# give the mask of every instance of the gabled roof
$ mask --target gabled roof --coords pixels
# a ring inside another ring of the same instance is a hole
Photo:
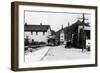
[[[78,21],[71,25],[71,26],[63,28],[64,33],[65,35],[65,39],[70,38],[72,36],[70,34],[74,33],[77,29],[78,31],[78,26],[84,26],[82,25],[90,27],[91,26],[87,23],[83,24],[83,22],[82,22],[78,20]],[[56,34],[57,38],[60,38],[61,29],[57,31]]]
[[[73,32],[77,30],[78,28],[78,26],[86,26],[90,27],[89,23],[83,23],[82,21],[78,20],[77,21],[67,28],[67,30],[70,30],[68,31],[72,30]]]
[[[30,24],[32,25],[27,24],[29,25],[24,25],[24,31],[35,31],[46,32],[50,27],[50,25],[34,25]]]

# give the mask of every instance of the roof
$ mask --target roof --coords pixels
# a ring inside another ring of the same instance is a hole
[[[87,23],[83,24],[82,22],[78,20],[78,21],[71,25],[71,26],[63,28],[65,36],[65,39],[70,38],[72,33],[74,33],[77,29],[78,31],[78,26],[84,26],[82,25],[90,27],[91,26]],[[60,38],[60,34],[62,29],[61,29],[57,31],[56,34],[57,37]]]
[[[24,25],[24,31],[37,31],[46,32],[50,27],[50,25],[34,25],[30,24],[32,25],[27,24],[29,25]]]
[[[53,30],[51,30],[51,35],[55,35],[55,31]]]
[[[89,23],[83,23],[82,21],[78,20],[77,21],[67,28],[67,30],[69,30],[76,31],[78,28],[78,26],[86,26],[90,27]]]

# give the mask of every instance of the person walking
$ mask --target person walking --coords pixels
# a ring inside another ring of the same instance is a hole
[[[86,38],[84,29],[83,27],[80,31],[80,42],[82,50],[82,52],[83,52],[85,48],[86,39],[85,36]]]

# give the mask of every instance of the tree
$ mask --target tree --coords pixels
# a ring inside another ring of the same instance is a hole
[[[28,45],[29,45],[29,37],[27,35],[24,42],[25,46]]]

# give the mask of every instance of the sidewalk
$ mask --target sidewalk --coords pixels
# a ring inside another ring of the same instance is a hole
[[[50,48],[51,47],[45,47],[41,48],[42,49],[35,51],[37,52],[30,52],[26,55],[25,56],[25,62],[32,62],[36,61],[34,62],[41,61],[42,57],[43,58]]]
[[[91,53],[86,51],[82,52],[81,49],[71,48],[65,48],[62,46],[58,46],[56,47],[52,47],[48,53],[43,60],[46,61],[60,60],[73,60],[82,59],[80,60],[85,59],[90,59],[91,57]]]

